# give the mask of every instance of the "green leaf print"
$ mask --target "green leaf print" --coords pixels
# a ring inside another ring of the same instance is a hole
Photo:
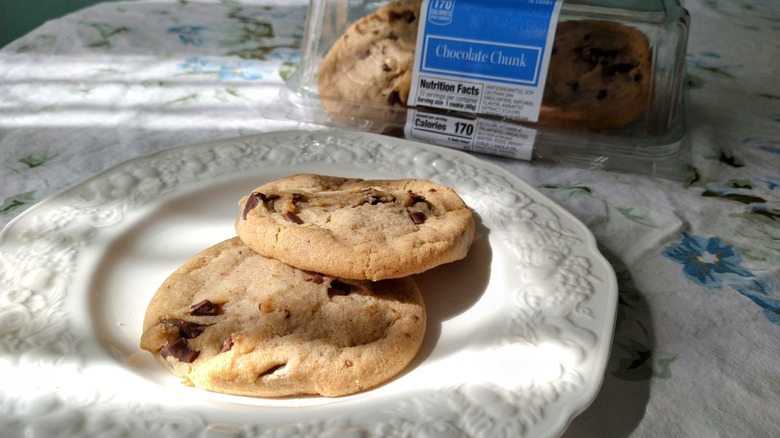
[[[709,72],[717,76],[725,77],[727,78],[736,79],[736,76],[730,73],[723,68],[714,66],[701,66],[701,65],[697,67],[704,71]]]
[[[714,229],[718,233],[727,236],[727,243],[747,261],[754,267],[761,270],[767,269],[771,270],[776,268],[775,260],[780,259],[780,209],[761,206],[749,206],[744,211],[730,215]]]
[[[630,338],[631,342],[626,344],[616,342],[616,345],[629,356],[619,360],[617,369],[612,374],[623,380],[645,380],[649,378],[653,375],[651,362],[652,356],[652,351],[642,344]]]
[[[640,207],[636,206],[616,206],[615,209],[619,212],[626,218],[632,221],[645,226],[652,228],[658,228],[658,226],[648,215],[646,211]]]
[[[32,41],[21,46],[17,49],[17,53],[23,53],[40,50],[41,48],[53,45],[56,42],[57,38],[55,35],[49,34],[40,34],[33,37]]]
[[[703,197],[713,197],[737,202],[745,204],[762,203],[766,203],[765,199],[757,196],[745,194],[733,193],[720,193],[710,190],[705,190],[702,194]]]
[[[659,359],[655,361],[653,376],[657,378],[668,379],[672,377],[671,366],[675,359],[676,358],[666,358],[662,359]]]
[[[130,31],[130,29],[126,27],[116,27],[104,23],[86,22],[81,24],[83,24],[94,29],[99,34],[99,39],[87,45],[87,47],[94,48],[112,48],[113,46],[111,39],[116,36]]]
[[[231,51],[227,52],[227,56],[234,56],[238,57],[242,59],[261,60],[267,60],[269,54],[273,52],[277,48],[273,47],[253,47],[244,49]]]
[[[167,81],[163,80],[159,80],[149,79],[150,80],[145,80],[141,81],[141,85],[145,88],[159,87],[163,88],[167,88],[171,86],[172,82]]]
[[[737,189],[753,189],[753,183],[749,180],[731,180],[726,183],[727,187],[731,187]]]
[[[242,34],[243,42],[249,42],[261,39],[273,38],[275,35],[273,26],[271,22],[258,20],[257,18],[244,15],[242,15],[242,9],[234,9],[228,16],[228,18],[238,20],[242,25]]]
[[[747,215],[755,215],[764,217],[769,219],[773,221],[777,221],[780,217],[780,210],[764,209],[753,209],[745,213]]]
[[[291,62],[285,62],[280,66],[279,73],[280,77],[284,80],[288,80],[290,76],[294,73],[297,68],[298,64]]]
[[[120,69],[110,67],[106,67],[104,68],[100,68],[95,70],[96,73],[102,75],[115,75],[124,74],[124,71]]]
[[[606,200],[598,198],[595,194],[594,190],[587,186],[574,183],[548,183],[540,185],[540,187],[553,190],[569,198],[589,197],[601,201],[604,205],[604,215],[606,220],[609,220],[609,210],[613,209],[617,211],[625,218],[641,225],[653,228],[657,228],[658,224],[652,220],[648,211],[640,206],[631,205],[625,206],[613,205]]]
[[[197,101],[200,97],[199,93],[191,93],[186,95],[185,95],[176,99],[165,102],[165,105],[169,105],[186,104],[191,103]]]
[[[610,357],[609,372],[619,379],[629,381],[638,381],[653,378],[667,379],[672,377],[672,371],[671,366],[674,358],[665,357],[658,354],[653,347],[653,341],[652,326],[649,315],[649,307],[642,294],[635,286],[629,272],[616,263],[616,273],[619,287],[618,304],[612,353]]]
[[[557,191],[566,193],[569,196],[575,196],[584,194],[591,195],[593,191],[589,187],[572,183],[549,183],[541,185],[542,189],[543,188],[553,189]]]
[[[88,86],[80,85],[82,86],[76,86],[69,89],[68,92],[75,95],[86,96],[88,96],[93,90],[93,88]]]
[[[622,345],[618,344],[623,350],[631,355],[621,360],[617,370],[611,373],[620,379],[630,381],[645,380],[651,378],[668,379],[672,377],[672,364],[676,358],[656,358],[656,353],[646,348],[640,343],[633,343],[626,345]]]
[[[722,163],[735,168],[740,168],[745,166],[745,163],[740,159],[730,154],[725,151],[721,151],[717,159]]]
[[[588,186],[581,185],[574,183],[548,183],[540,185],[541,187],[567,191],[580,191],[588,193],[592,193],[592,190]]]
[[[234,7],[228,15],[228,19],[237,22],[232,31],[225,35],[221,44],[230,49],[226,54],[248,60],[267,60],[274,56],[291,56],[299,52],[303,29],[297,20],[295,24],[285,22],[279,23],[267,18],[254,16],[244,12],[242,7]],[[274,26],[276,25],[280,27],[279,32]],[[285,55],[279,55],[279,53],[285,53]]]
[[[214,98],[222,102],[227,102],[238,99],[243,100],[249,100],[241,94],[238,89],[231,87],[222,89],[218,89],[214,91]]]
[[[8,214],[14,211],[24,207],[30,205],[35,202],[35,191],[30,191],[25,193],[19,194],[5,199],[4,203],[0,207],[0,214]]]
[[[687,84],[690,90],[691,89],[698,89],[703,88],[703,86],[707,82],[698,76],[690,74],[688,74],[687,77]]]
[[[42,166],[47,164],[51,162],[56,159],[59,155],[59,153],[47,151],[37,151],[31,153],[25,157],[18,160],[21,163],[25,165],[29,168],[34,168]]]

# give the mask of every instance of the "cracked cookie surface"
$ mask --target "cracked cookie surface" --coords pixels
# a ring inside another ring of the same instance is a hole
[[[450,188],[420,179],[368,180],[309,174],[297,174],[259,187],[241,199],[236,224],[237,235],[250,247],[259,253],[299,268],[344,278],[378,280],[403,277],[422,272],[442,264],[462,259],[466,256],[474,237],[475,225],[472,213],[457,193]]]
[[[237,395],[269,397],[309,394],[341,396],[369,389],[387,381],[403,370],[417,354],[425,333],[426,317],[423,299],[414,281],[408,278],[377,282],[346,280],[296,269],[278,261],[261,256],[247,247],[236,236],[203,251],[185,263],[165,280],[150,302],[144,319],[141,346],[187,384],[210,391]]]

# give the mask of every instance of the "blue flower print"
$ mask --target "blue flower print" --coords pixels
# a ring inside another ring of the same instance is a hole
[[[747,138],[743,140],[744,144],[748,145],[753,146],[762,151],[771,153],[776,154],[780,154],[780,141],[765,140],[754,138]]]
[[[189,45],[199,47],[204,45],[204,41],[200,33],[204,30],[204,26],[180,26],[178,27],[172,27],[167,30],[168,34],[178,35],[180,42],[184,45]]]
[[[773,324],[780,325],[780,299],[773,295],[770,286],[756,276],[748,269],[742,266],[742,256],[726,243],[717,237],[708,238],[692,235],[685,233],[681,242],[672,244],[663,250],[662,255],[682,265],[684,275],[689,279],[699,285],[712,289],[726,285],[732,288],[750,300],[763,309],[765,317]]]
[[[750,277],[754,276],[749,270],[741,266],[742,257],[729,246],[716,237],[706,238],[685,234],[681,243],[669,245],[661,254],[683,265],[683,273],[690,279],[700,285],[710,288],[722,287],[723,277],[732,274],[744,277]]]
[[[220,79],[233,79],[256,80],[263,78],[262,72],[257,69],[257,63],[249,62],[238,62],[234,63],[223,64],[219,72]]]
[[[254,61],[233,61],[213,60],[203,59],[199,57],[194,57],[189,59],[178,67],[187,74],[196,75],[215,75],[222,79],[232,79],[255,80],[262,79],[265,73],[262,69],[262,64]]]
[[[300,62],[300,50],[283,47],[277,47],[269,54],[268,58],[272,60],[278,60],[284,62],[294,63],[296,64]]]
[[[760,183],[764,185],[768,190],[778,190],[780,187],[780,181],[773,180],[767,179],[757,179]]]

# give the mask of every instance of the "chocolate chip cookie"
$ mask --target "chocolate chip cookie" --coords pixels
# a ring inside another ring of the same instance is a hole
[[[414,281],[408,278],[377,282],[346,280],[319,273],[303,271],[255,253],[236,237],[208,248],[185,263],[165,280],[150,302],[144,319],[141,346],[189,385],[215,392],[248,396],[273,397],[304,394],[339,396],[366,390],[387,381],[403,370],[417,353],[424,337],[426,318],[423,300]]]
[[[540,123],[566,127],[585,128],[592,130],[608,130],[628,124],[640,118],[645,112],[649,97],[651,74],[651,54],[647,38],[641,31],[625,25],[605,21],[585,20],[581,21],[566,21],[558,24],[543,98],[543,104],[540,114]]]
[[[411,82],[421,2],[417,0],[398,0],[389,3],[375,12],[356,21],[330,49],[321,66],[319,76],[319,90],[323,106],[335,120],[349,125],[362,124],[366,119],[379,123],[402,124],[405,119],[405,113],[399,110],[407,103]]]
[[[298,174],[258,187],[240,200],[236,228],[239,237],[256,252],[302,269],[343,278],[374,281],[391,278],[398,278],[422,272],[442,264],[465,258],[474,237],[475,225],[472,212],[456,192],[450,188],[421,179],[368,180],[309,174]]]

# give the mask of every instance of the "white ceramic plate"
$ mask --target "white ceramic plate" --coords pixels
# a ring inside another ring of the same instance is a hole
[[[377,135],[335,131],[291,131],[178,147],[126,162],[34,206],[9,224],[0,235],[0,429],[4,436],[232,436],[531,437],[556,436],[594,399],[602,381],[611,343],[617,300],[615,273],[598,251],[593,236],[579,221],[531,187],[501,169],[460,152]],[[279,399],[260,399],[213,394],[184,386],[137,347],[146,304],[168,274],[199,251],[231,236],[239,198],[261,184],[299,171],[365,178],[423,177],[455,188],[478,215],[477,237],[468,258],[416,276],[426,298],[429,331],[416,361],[398,378],[372,391],[341,398],[300,397]]]

